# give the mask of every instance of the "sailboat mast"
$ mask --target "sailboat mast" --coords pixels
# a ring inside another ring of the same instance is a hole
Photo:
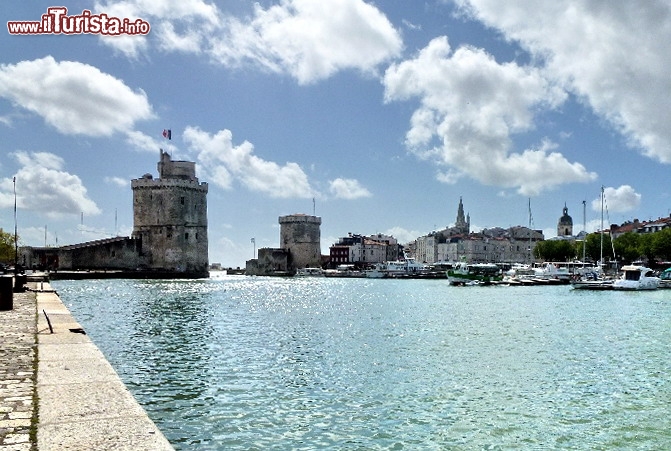
[[[528,227],[529,229],[529,243],[528,247],[529,251],[529,262],[530,266],[533,266],[532,247],[532,216],[531,209],[530,198],[528,198],[528,203],[529,223]]]
[[[587,201],[583,200],[583,232],[584,236],[583,243],[583,254],[582,258],[583,266],[584,268],[586,257],[586,240],[587,236],[586,227],[586,202]]]
[[[603,247],[604,231],[604,227],[603,223],[604,219],[603,213],[604,215],[604,188],[602,184],[601,191],[601,225],[600,248],[600,269],[602,269],[603,265]]]

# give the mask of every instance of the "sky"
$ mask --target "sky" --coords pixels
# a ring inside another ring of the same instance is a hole
[[[402,244],[455,223],[460,198],[474,230],[530,224],[553,238],[565,205],[574,221],[574,233],[599,229],[603,188],[607,223],[655,219],[670,215],[671,115],[667,100],[671,87],[671,4],[666,1],[584,0],[424,0],[269,0],[66,0],[55,3],[38,1],[2,3],[0,14],[5,29],[0,31],[0,228],[12,232],[16,223],[21,245],[57,246],[116,236],[131,236],[133,225],[131,180],[156,171],[161,148],[177,160],[195,161],[198,180],[208,183],[209,260],[230,267],[243,266],[259,247],[279,247],[279,216],[300,213],[321,216],[321,253],[347,233],[394,235]],[[41,22],[51,18],[51,32],[18,34],[14,22]],[[136,34],[112,35],[128,23],[136,25]],[[165,128],[173,132],[170,141],[161,136]]]

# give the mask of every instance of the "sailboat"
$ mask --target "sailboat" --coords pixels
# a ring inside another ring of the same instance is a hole
[[[590,272],[583,271],[583,272],[579,278],[571,280],[571,285],[573,289],[590,290],[608,290],[613,289],[613,280],[605,278],[603,274],[603,245],[604,223],[604,188],[602,185],[601,190],[601,224],[600,231],[601,235],[600,240],[600,258],[599,265],[596,271]],[[583,201],[583,210],[584,230],[586,230],[586,226],[585,201]],[[586,235],[583,243],[583,265],[585,260]]]

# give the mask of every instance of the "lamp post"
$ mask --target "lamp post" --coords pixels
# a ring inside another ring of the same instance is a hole
[[[13,177],[13,182],[14,204],[14,235],[15,245],[14,268],[14,272],[16,276],[18,273],[18,251],[17,228],[17,208],[16,185],[16,177]]]

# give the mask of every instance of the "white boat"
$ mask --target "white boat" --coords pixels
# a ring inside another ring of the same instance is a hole
[[[329,277],[355,278],[361,277],[365,277],[364,271],[356,270],[354,265],[350,264],[337,265],[336,269],[330,269],[324,270],[324,276]]]
[[[459,262],[455,268],[447,271],[447,275],[450,285],[474,285],[479,284],[486,285],[502,281],[503,277],[501,270],[496,264],[468,264],[465,262]]]
[[[613,289],[613,285],[614,281],[610,279],[605,279],[597,277],[592,279],[587,278],[583,278],[576,280],[571,280],[571,285],[573,289],[584,290],[609,290]]]
[[[534,269],[534,277],[543,280],[554,283],[568,284],[570,280],[570,274],[567,268],[561,268],[552,263],[549,262],[544,264],[540,267]]]
[[[298,277],[323,277],[324,275],[324,271],[320,268],[306,267],[308,268],[301,268],[297,270],[296,275]]]
[[[383,263],[378,263],[371,269],[365,270],[364,273],[366,278],[384,278],[388,277],[388,273],[386,271],[386,267]]]
[[[660,283],[660,278],[655,276],[653,271],[649,268],[639,265],[628,265],[622,267],[623,275],[613,283],[613,289],[618,290],[654,290],[658,288]]]
[[[660,281],[659,288],[671,288],[671,268],[669,268],[664,271],[659,275]]]
[[[366,277],[373,278],[401,277],[421,274],[426,272],[430,269],[426,264],[418,263],[412,258],[407,256],[404,260],[388,261],[384,263],[378,263],[372,269],[365,271]]]
[[[613,279],[604,277],[602,270],[598,267],[591,268],[584,268],[575,275],[570,282],[573,289],[588,290],[609,290],[613,288]]]

